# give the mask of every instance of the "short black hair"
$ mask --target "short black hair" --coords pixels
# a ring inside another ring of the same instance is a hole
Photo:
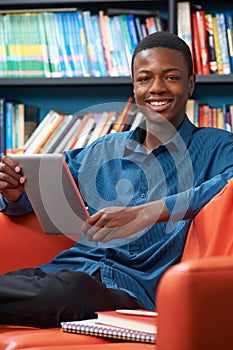
[[[151,49],[157,47],[161,47],[168,48],[174,50],[180,51],[182,54],[187,65],[189,77],[193,74],[193,66],[192,55],[189,47],[185,41],[178,36],[169,32],[165,31],[160,31],[150,34],[141,40],[136,47],[133,54],[131,64],[131,72],[133,77],[133,70],[134,60],[137,54],[142,51],[144,50]]]

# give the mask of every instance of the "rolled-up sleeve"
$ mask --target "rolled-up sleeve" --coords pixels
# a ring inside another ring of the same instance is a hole
[[[8,215],[21,216],[31,213],[33,210],[28,198],[25,192],[23,192],[22,196],[17,201],[13,202],[9,201],[1,195],[0,196],[0,211]]]
[[[233,177],[233,167],[221,174],[217,175],[211,179],[203,182],[200,186],[193,187],[183,192],[165,197],[165,203],[169,212],[172,221],[178,221],[184,219],[191,219],[212,199],[216,194],[220,192],[227,183],[229,179]]]

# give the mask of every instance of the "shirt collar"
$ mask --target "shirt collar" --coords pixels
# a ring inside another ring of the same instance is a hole
[[[178,151],[183,153],[182,150],[185,152],[188,145],[194,129],[195,128],[194,124],[191,123],[186,114],[184,118],[184,119],[178,131],[173,138],[159,146],[157,149],[164,148],[164,146],[170,150],[172,146],[173,151],[174,149],[174,145]],[[135,151],[135,143],[139,144],[140,150],[141,152],[142,150],[140,145],[144,142],[146,135],[146,120],[143,120],[135,130],[130,135],[129,140],[131,140],[134,142],[129,142],[126,147],[130,149]]]

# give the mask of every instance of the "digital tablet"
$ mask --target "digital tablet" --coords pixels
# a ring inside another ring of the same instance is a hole
[[[13,159],[22,167],[22,172],[26,179],[25,186],[26,193],[44,231],[49,234],[82,235],[81,229],[84,221],[89,217],[89,213],[76,184],[62,154],[15,154],[9,156]]]

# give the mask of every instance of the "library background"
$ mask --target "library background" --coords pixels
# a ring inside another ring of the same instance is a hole
[[[46,0],[1,0],[0,5],[0,153],[43,153],[62,152],[67,149],[86,145],[95,139],[109,132],[116,132],[135,127],[143,117],[136,109],[133,103],[133,94],[130,75],[130,64],[132,52],[140,39],[152,32],[159,30],[164,30],[176,33],[189,44],[193,54],[195,70],[197,74],[197,82],[194,94],[187,105],[188,115],[196,125],[220,127],[233,132],[233,7],[226,1],[203,1],[149,0],[145,1],[133,0],[124,1]]]

